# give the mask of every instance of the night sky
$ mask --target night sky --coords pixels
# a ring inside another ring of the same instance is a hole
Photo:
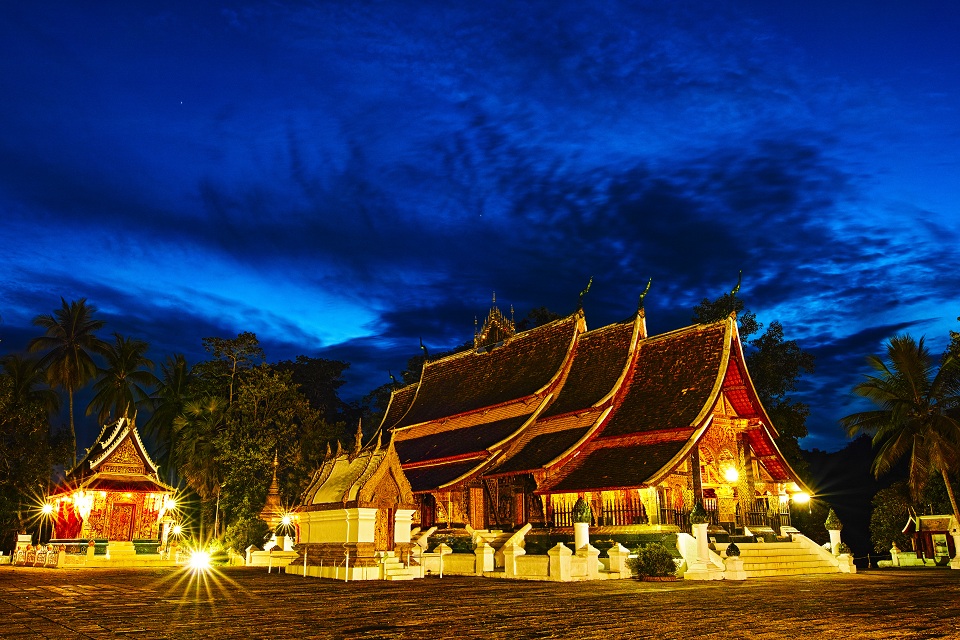
[[[204,357],[200,338],[255,331],[272,362],[302,354],[350,361],[344,397],[355,400],[397,373],[423,342],[436,353],[472,338],[476,316],[482,323],[495,290],[500,308],[521,317],[534,306],[569,314],[590,277],[596,278],[584,304],[590,328],[628,318],[649,278],[648,326],[652,334],[687,326],[695,303],[729,291],[743,269],[741,296],[765,325],[776,319],[818,362],[797,396],[812,406],[805,448],[838,449],[846,441],[836,419],[854,409],[848,390],[867,372],[864,359],[898,331],[926,337],[934,351],[942,350],[960,312],[960,4],[950,2],[821,1],[661,2],[191,2],[6,2],[0,11],[0,351],[20,350],[37,332],[30,319],[82,296],[99,308],[107,329],[150,341],[154,360],[182,351],[192,363]]]

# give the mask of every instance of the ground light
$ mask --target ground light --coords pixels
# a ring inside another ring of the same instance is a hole
[[[209,552],[202,550],[196,550],[191,553],[188,565],[191,570],[198,573],[208,571],[211,567],[211,558]]]

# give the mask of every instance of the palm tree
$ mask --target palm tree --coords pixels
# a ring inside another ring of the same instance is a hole
[[[8,355],[2,359],[3,374],[8,380],[10,384],[11,400],[12,405],[20,408],[35,407],[49,415],[59,410],[59,399],[54,391],[47,386],[45,373],[38,360],[24,358],[18,355]]]
[[[61,297],[62,306],[49,315],[39,315],[33,319],[33,324],[45,329],[45,335],[31,340],[27,348],[32,352],[46,351],[40,363],[46,371],[47,379],[51,386],[66,389],[69,400],[69,431],[72,461],[76,465],[76,433],[74,421],[73,394],[96,376],[97,368],[91,355],[104,352],[106,344],[95,335],[104,325],[104,321],[92,318],[97,309],[92,305],[87,305],[85,298],[68,303]]]
[[[921,337],[919,343],[909,336],[901,335],[890,339],[887,348],[887,361],[876,355],[868,356],[868,362],[878,373],[855,386],[853,392],[872,401],[880,408],[847,416],[840,421],[851,436],[863,433],[872,435],[876,453],[873,465],[874,474],[878,476],[886,472],[905,456],[909,456],[909,472],[908,483],[915,500],[933,474],[939,473],[944,481],[955,517],[960,516],[948,473],[960,462],[960,391],[957,373],[960,363],[955,357],[947,356],[937,371],[934,360]]]
[[[157,383],[157,377],[149,371],[155,365],[145,355],[150,346],[144,341],[114,333],[115,342],[105,349],[103,353],[107,366],[98,370],[100,377],[94,386],[95,394],[87,408],[86,415],[97,412],[98,420],[102,423],[112,414],[117,416],[128,415],[129,409],[138,407],[150,398],[148,389]]]
[[[168,357],[161,365],[161,377],[151,398],[153,413],[145,427],[145,432],[153,436],[161,448],[159,461],[167,467],[170,484],[174,483],[174,469],[176,465],[175,446],[175,420],[184,414],[195,380],[183,354],[175,354]]]
[[[183,414],[174,420],[175,442],[175,455],[180,464],[179,471],[186,482],[199,496],[205,503],[217,495],[220,487],[220,476],[216,461],[217,449],[216,440],[224,424],[225,414],[225,405],[219,397],[211,396],[201,400],[193,400],[186,403]]]

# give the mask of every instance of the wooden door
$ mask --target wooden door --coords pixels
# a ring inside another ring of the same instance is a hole
[[[486,528],[484,490],[480,487],[472,487],[470,490],[470,522],[472,527],[479,530]]]
[[[116,541],[132,541],[135,510],[135,505],[131,503],[118,503],[113,505],[111,514],[108,539]]]
[[[393,509],[385,508],[379,508],[376,515],[374,534],[375,551],[393,551],[395,544],[395,513]]]

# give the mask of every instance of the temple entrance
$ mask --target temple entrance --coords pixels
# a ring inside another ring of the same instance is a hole
[[[108,539],[115,541],[131,541],[134,521],[135,505],[130,503],[115,503],[112,509]]]
[[[394,532],[395,528],[395,510],[391,508],[381,508],[377,510],[374,534],[374,546],[376,551],[393,551],[395,544]]]
[[[484,491],[482,487],[472,487],[470,490],[470,524],[475,529],[485,529],[486,525],[484,495]]]
[[[422,529],[426,529],[435,525],[437,518],[437,506],[435,497],[431,494],[423,494],[420,506],[420,521]]]

